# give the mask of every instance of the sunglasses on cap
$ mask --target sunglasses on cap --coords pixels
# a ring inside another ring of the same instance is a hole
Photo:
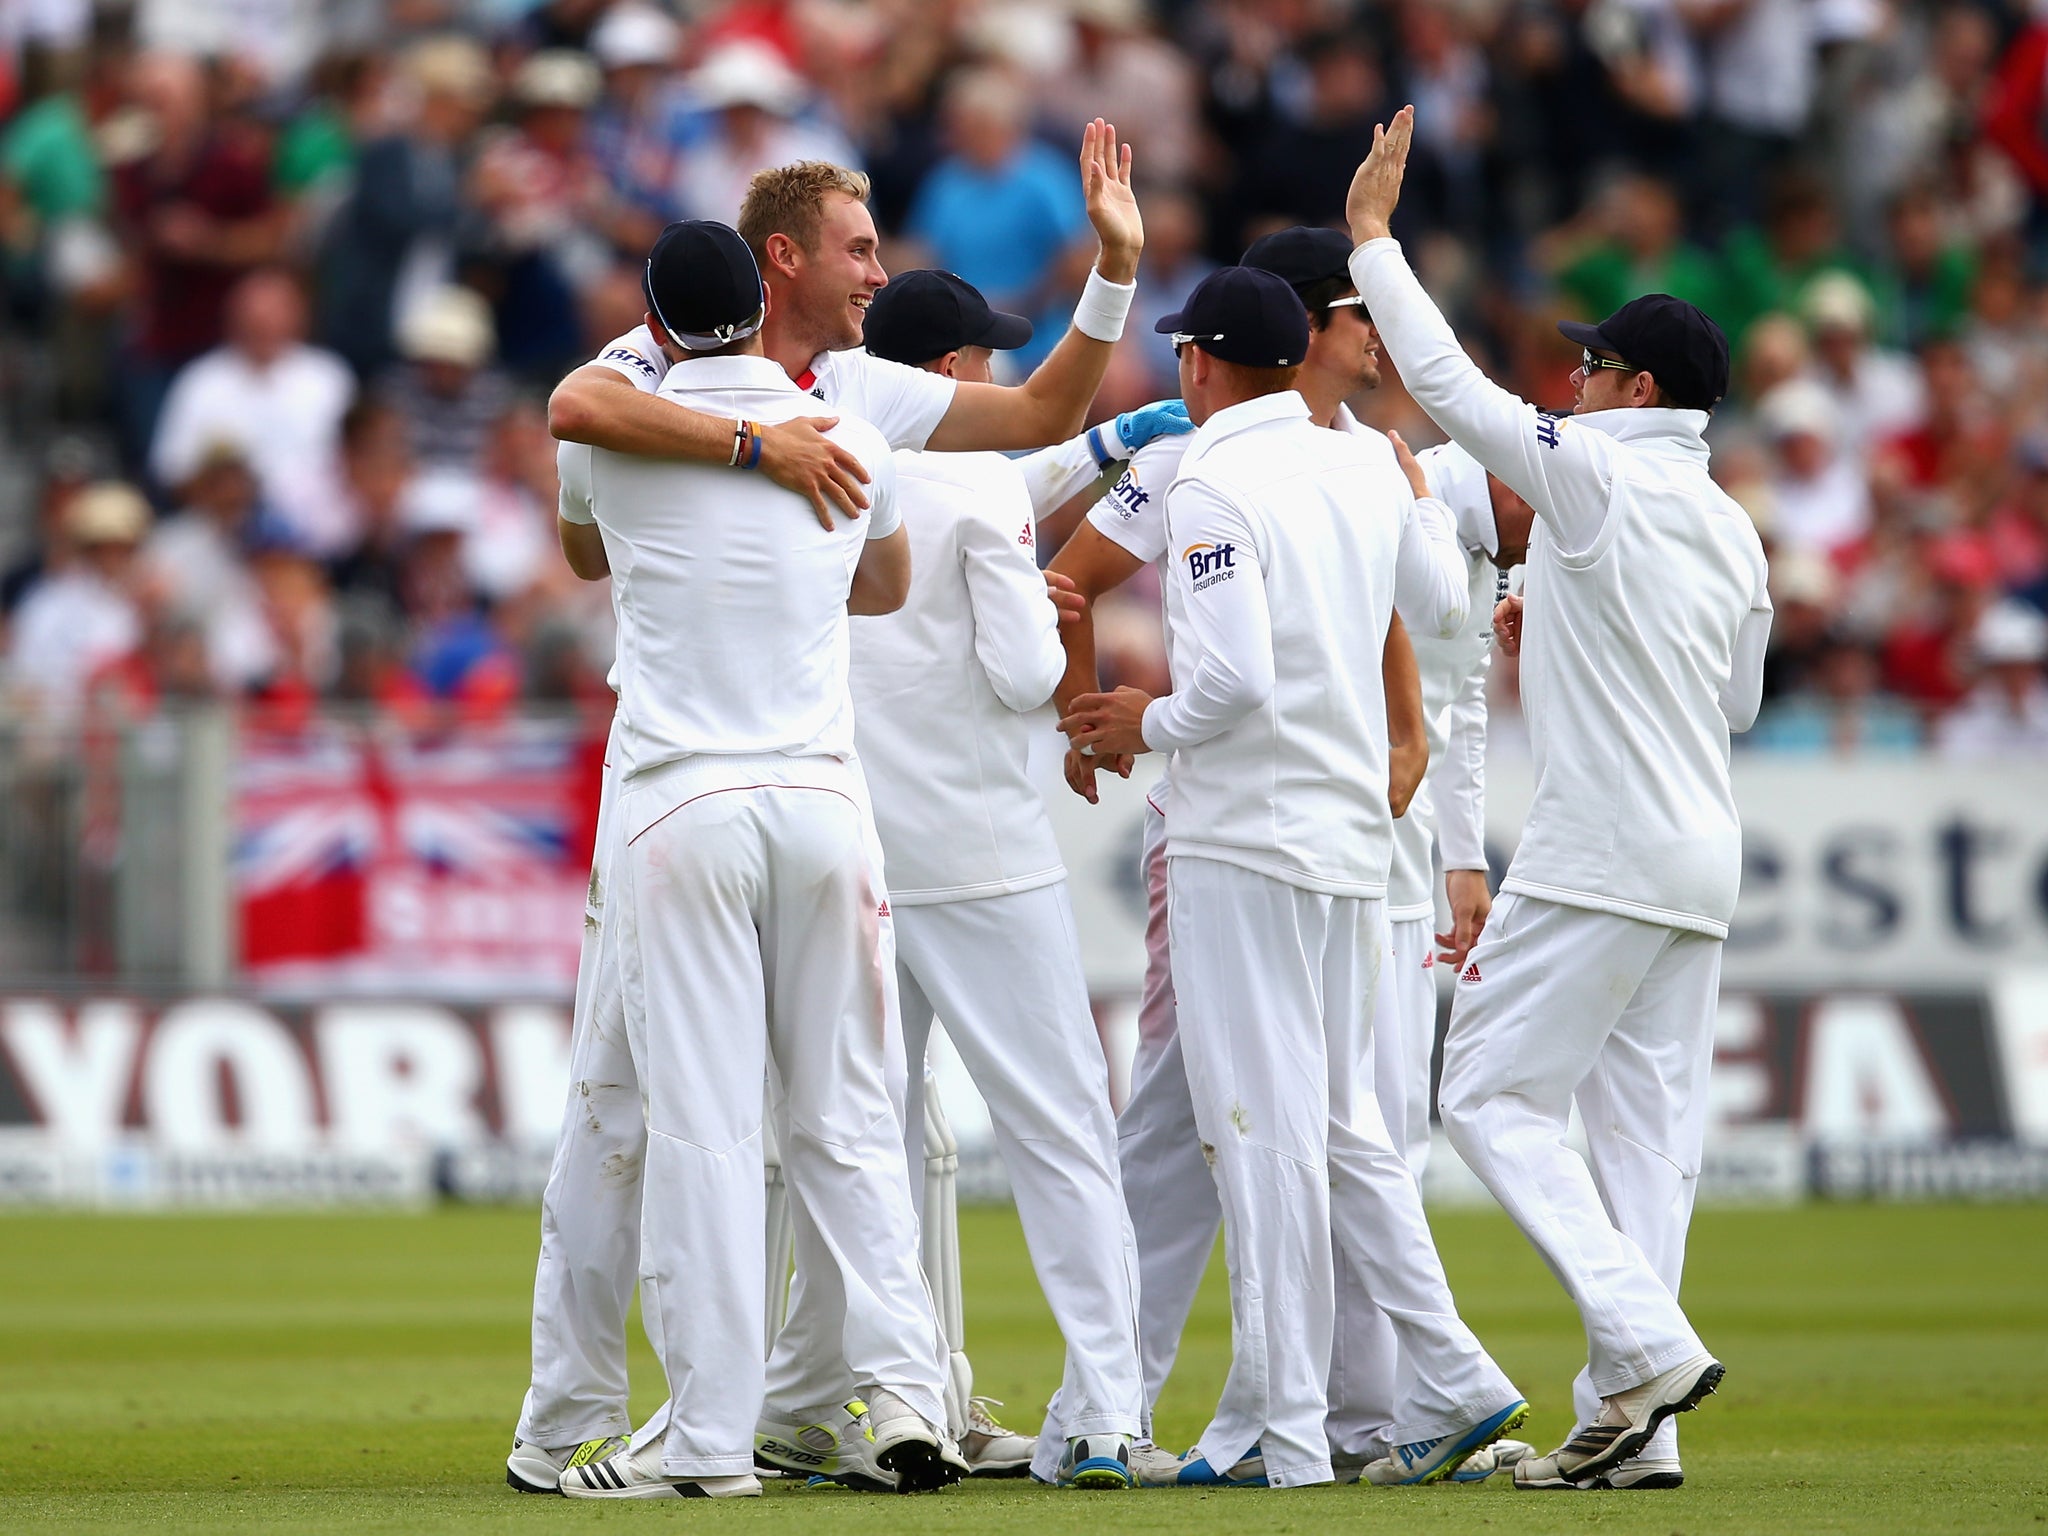
[[[1581,371],[1589,377],[1597,371],[1605,369],[1626,373],[1641,372],[1635,366],[1626,362],[1598,357],[1588,349],[1582,349]]]
[[[1169,340],[1176,359],[1180,357],[1183,346],[1190,343],[1203,343],[1224,340],[1223,332],[1205,335],[1188,333],[1174,332],[1169,334]]]

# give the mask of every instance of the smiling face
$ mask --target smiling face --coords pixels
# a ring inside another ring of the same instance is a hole
[[[1344,399],[1380,384],[1380,354],[1379,333],[1361,305],[1343,304],[1311,314],[1310,344],[1303,369],[1327,376],[1334,382],[1340,381]],[[1349,290],[1339,298],[1354,298],[1356,290]]]
[[[809,352],[843,350],[860,346],[866,308],[887,280],[878,256],[879,242],[873,219],[862,201],[834,191],[825,195],[815,242],[808,250],[785,236],[772,236],[767,274],[777,315],[786,336],[800,339]]]

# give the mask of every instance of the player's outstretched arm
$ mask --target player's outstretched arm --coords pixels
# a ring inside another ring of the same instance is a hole
[[[1087,212],[1101,243],[1098,260],[1067,333],[1028,379],[1016,386],[962,383],[956,391],[952,405],[927,444],[931,450],[964,451],[1045,447],[1076,435],[1099,388],[1134,295],[1138,261],[1143,243],[1142,221],[1131,185],[1131,148],[1118,145],[1114,126],[1098,119],[1085,129],[1080,164]]]
[[[1601,433],[1570,429],[1569,420],[1550,417],[1487,378],[1458,343],[1454,331],[1420,284],[1388,230],[1397,203],[1413,131],[1414,109],[1403,106],[1390,125],[1376,127],[1372,151],[1355,173],[1347,201],[1347,216],[1356,248],[1349,263],[1352,279],[1369,307],[1387,353],[1413,398],[1453,440],[1532,504],[1568,553],[1590,550],[1605,521],[1611,440]]]
[[[1398,612],[1392,616],[1383,650],[1382,669],[1389,743],[1388,800],[1393,817],[1404,817],[1428,769],[1429,759],[1419,669],[1408,633]]]
[[[732,462],[736,421],[699,412],[640,390],[611,368],[591,363],[572,372],[555,387],[548,404],[549,428],[556,438],[633,456],[678,459],[721,465]],[[759,471],[779,485],[807,498],[823,526],[832,528],[834,512],[856,518],[866,509],[868,474],[853,454],[823,435],[837,418],[801,418],[762,427]]]

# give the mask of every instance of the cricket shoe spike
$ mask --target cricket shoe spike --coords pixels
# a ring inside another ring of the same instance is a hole
[[[896,1476],[895,1492],[906,1493],[934,1491],[969,1475],[971,1470],[949,1433],[928,1421],[890,1389],[877,1387],[865,1396],[864,1428],[879,1467]]]
[[[1261,1449],[1256,1445],[1226,1471],[1219,1471],[1195,1448],[1181,1456],[1174,1468],[1175,1475],[1159,1486],[1234,1487],[1267,1487],[1268,1481]]]
[[[1720,1385],[1726,1369],[1709,1355],[1701,1354],[1633,1389],[1605,1398],[1600,1415],[1550,1455],[1525,1459],[1514,1469],[1517,1488],[1548,1489],[1562,1483],[1577,1487],[1592,1486],[1601,1475],[1636,1456],[1667,1417],[1693,1409]]]
[[[1097,1434],[1074,1437],[1068,1440],[1059,1474],[1059,1486],[1091,1490],[1120,1490],[1134,1487],[1137,1483],[1131,1467],[1132,1436],[1125,1434]]]
[[[1421,1485],[1448,1478],[1472,1455],[1525,1422],[1530,1410],[1525,1400],[1518,1400],[1459,1432],[1395,1446],[1388,1456],[1372,1463],[1363,1471],[1362,1480],[1380,1486]]]
[[[605,1458],[565,1468],[560,1477],[560,1492],[571,1498],[608,1499],[715,1498],[759,1497],[762,1484],[751,1473],[697,1478],[673,1478],[661,1470],[662,1444],[657,1438],[637,1452],[624,1448]]]
[[[1527,1442],[1511,1439],[1502,1439],[1475,1452],[1450,1475],[1448,1482],[1470,1483],[1483,1481],[1498,1471],[1510,1469],[1521,1460],[1535,1454],[1535,1448]]]
[[[998,1400],[977,1396],[969,1400],[968,1429],[959,1438],[959,1450],[975,1478],[1020,1478],[1028,1475],[1035,1446],[1035,1441],[1002,1426],[989,1410],[1003,1405]]]
[[[550,1449],[516,1439],[506,1464],[508,1485],[520,1493],[553,1495],[561,1493],[560,1476],[565,1469],[601,1459],[624,1447],[628,1441],[622,1435],[587,1440],[576,1445]]]

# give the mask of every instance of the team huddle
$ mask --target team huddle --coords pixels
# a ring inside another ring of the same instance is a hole
[[[1101,253],[1065,336],[1023,384],[994,385],[990,357],[1032,332],[950,273],[883,274],[863,176],[816,161],[758,173],[737,224],[671,224],[647,258],[645,321],[556,388],[563,552],[579,576],[613,582],[617,694],[576,993],[569,1100],[544,1203],[530,1385],[507,1469],[514,1489],[598,1498],[755,1496],[767,1474],[909,1493],[985,1475],[1080,1488],[1426,1483],[1507,1473],[1520,1489],[1675,1488],[1683,1477],[1674,1425],[1724,1374],[1676,1301],[1700,1155],[1719,965],[1740,869],[1728,739],[1755,718],[1770,615],[1763,550],[1747,515],[1709,480],[1703,430],[1728,381],[1727,342],[1706,315],[1661,295],[1564,332],[1585,349],[1574,414],[1546,415],[1491,382],[1465,354],[1389,235],[1414,121],[1404,108],[1353,178],[1345,232],[1297,227],[1264,237],[1166,316],[1183,395],[1080,430],[1131,308],[1143,235],[1126,146],[1100,121],[1085,133],[1080,170]],[[1579,1305],[1588,1338],[1571,1437],[1547,1456],[1512,1438],[1529,1405],[1459,1316],[1422,1210],[1438,962],[1457,967],[1438,1098],[1446,1133]],[[986,1100],[1036,1273],[1067,1347],[1064,1374],[1035,1439],[998,1423],[967,1362],[953,1182],[959,1158],[924,1065],[936,1017]],[[1147,975],[1129,1103],[1114,1115],[1058,848],[1027,758],[1051,704],[1076,794],[1156,751],[1169,769],[1146,796]],[[1537,793],[1499,898],[1489,896],[1482,834],[1486,667],[1494,645],[1519,654]],[[1230,1273],[1233,1359],[1210,1425],[1184,1453],[1155,1443],[1151,1420],[1220,1224]],[[1172,693],[1099,686],[1092,603],[1150,564],[1163,585]],[[1417,456],[1345,406],[1378,383],[1381,349],[1450,442]],[[626,1321],[634,1290],[671,1396],[637,1429],[627,1413]],[[1117,477],[1041,573],[1039,517]],[[1588,1156],[1565,1144],[1576,1103]]]

